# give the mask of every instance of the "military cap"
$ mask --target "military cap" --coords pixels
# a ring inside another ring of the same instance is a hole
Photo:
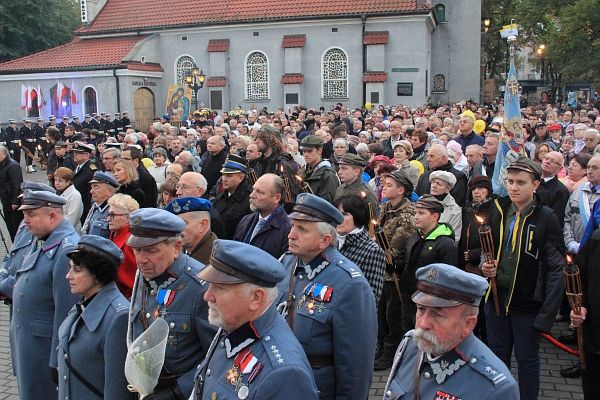
[[[294,219],[318,222],[325,222],[331,224],[332,226],[336,226],[342,223],[344,219],[342,213],[328,201],[313,194],[307,193],[301,193],[297,195],[295,206],[293,207],[293,211],[289,216],[290,219]]]
[[[92,183],[104,183],[109,185],[115,188],[117,188],[120,186],[118,182],[112,175],[102,171],[98,170],[94,172],[93,179],[89,181],[90,185]]]
[[[52,115],[50,115],[49,117],[49,121],[50,120],[56,119],[56,116]]]
[[[417,281],[417,290],[412,296],[413,302],[421,306],[436,307],[451,307],[463,304],[478,307],[482,297],[488,288],[488,284],[485,278],[462,270],[456,267],[447,264],[439,263],[435,263],[419,268],[415,273]]]
[[[426,194],[419,198],[419,199],[415,204],[415,208],[422,208],[430,210],[437,212],[441,214],[444,210],[444,206],[443,203],[430,194]]]
[[[100,115],[102,117],[104,117],[106,114],[107,113],[101,112]]]
[[[519,156],[515,161],[510,164],[507,168],[508,171],[513,170],[517,170],[527,172],[533,175],[534,179],[539,181],[541,178],[541,168],[540,164],[539,164],[525,156]]]
[[[63,120],[67,120],[70,118],[68,116],[64,115],[62,117]]]
[[[26,118],[22,121],[25,123],[31,123],[32,122],[31,119],[27,118]]]
[[[314,135],[309,135],[305,137],[304,137],[301,142],[300,144],[300,148],[316,148],[323,147],[324,143],[323,139],[321,137]]]
[[[108,148],[121,148],[121,144],[117,142],[105,142],[105,147]]]
[[[118,112],[117,112],[113,115],[118,116],[122,115]]]
[[[79,116],[76,116],[76,115],[71,118],[74,120],[78,120],[79,118]]]
[[[414,190],[414,186],[412,182],[409,178],[404,171],[399,170],[395,170],[386,174],[385,176],[393,179],[405,188],[405,192],[404,196],[409,197]]]
[[[91,118],[92,117],[88,114],[85,114],[84,118],[87,119]]]
[[[118,265],[123,261],[124,257],[122,251],[117,247],[113,241],[97,235],[86,234],[81,236],[80,240],[73,250],[67,251],[67,255],[70,259],[72,254],[78,253],[84,251],[96,254],[102,257],[103,256],[112,260]]]
[[[225,284],[235,284],[247,282],[262,287],[274,287],[286,277],[283,265],[275,258],[263,250],[254,246],[244,243],[238,241],[217,239],[213,244],[210,260],[208,265],[197,274],[198,278],[212,283]]]
[[[444,182],[452,189],[455,185],[457,181],[456,177],[451,173],[446,171],[432,171],[429,177],[429,182],[430,182],[434,179],[438,179],[443,181]]]
[[[38,123],[39,121],[43,121],[44,119],[40,117],[37,118]]]
[[[361,157],[357,155],[350,153],[345,153],[341,158],[339,162],[340,165],[349,165],[357,167],[363,168],[367,165],[366,164],[365,160]]]
[[[128,111],[124,111],[123,110],[122,115],[128,114]]]
[[[246,159],[235,155],[229,155],[220,171],[223,174],[228,174],[244,172],[245,173],[248,167],[248,163]]]
[[[260,127],[259,131],[272,134],[279,138],[281,137],[281,133],[279,129],[278,129],[274,126],[270,124],[264,124]]]
[[[37,191],[46,191],[51,193],[56,194],[56,190],[50,186],[46,184],[42,183],[26,181],[25,181],[21,183],[21,186],[22,194],[19,195],[19,197],[23,197],[25,192],[30,190]]]
[[[55,142],[54,147],[65,148],[68,146],[66,142],[61,140],[62,141],[59,141]]]
[[[66,200],[58,195],[54,193],[47,191],[43,191],[27,190],[24,194],[22,205],[19,210],[35,209],[43,207],[62,208],[65,203],[66,205]]]
[[[202,211],[210,211],[212,206],[210,201],[206,199],[202,198],[194,197],[182,197],[173,200],[167,205],[166,210],[171,213],[177,215],[189,212]]]
[[[177,236],[185,229],[186,225],[184,221],[179,217],[167,211],[154,208],[143,208],[130,213],[130,231],[131,235],[127,241],[128,246],[137,248],[149,246],[163,241],[171,237]]]
[[[8,122],[10,124],[16,124],[16,120],[12,119],[9,119]]]
[[[94,146],[92,145],[77,141],[76,141],[74,146],[72,150],[73,152],[86,153],[90,154],[94,151]]]

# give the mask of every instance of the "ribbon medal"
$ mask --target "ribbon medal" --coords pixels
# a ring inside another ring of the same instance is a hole
[[[153,316],[155,320],[159,317],[165,317],[167,313],[166,307],[170,306],[174,298],[176,293],[174,290],[166,289],[159,289],[157,297],[157,301],[158,305],[153,311]]]
[[[246,348],[238,353],[234,360],[233,367],[228,372],[226,376],[227,381],[234,386],[239,399],[243,400],[247,398],[249,394],[249,386],[243,382],[243,377],[245,374],[249,374],[247,384],[251,383],[256,377],[262,368],[263,366],[253,354],[251,353],[249,348]]]
[[[319,283],[310,283],[305,287],[302,298],[304,300],[299,304],[299,308],[306,298],[310,299],[305,308],[309,314],[313,315],[316,309],[320,313],[327,309],[323,303],[326,303],[330,301],[332,296],[333,288]],[[319,304],[315,304],[316,301]]]

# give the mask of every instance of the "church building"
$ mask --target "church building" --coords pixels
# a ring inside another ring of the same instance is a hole
[[[338,102],[354,107],[369,102],[373,104],[419,106],[429,101],[435,104],[480,98],[481,0],[245,0],[80,0],[82,25],[70,43],[0,64],[0,122],[28,117],[68,116],[127,111],[136,128],[145,130],[155,116],[179,110],[179,114],[202,107],[220,111],[242,108],[287,109],[296,105],[327,108]],[[196,104],[185,79],[195,68],[204,76],[203,87],[198,90]],[[187,100],[181,103],[181,92]]]

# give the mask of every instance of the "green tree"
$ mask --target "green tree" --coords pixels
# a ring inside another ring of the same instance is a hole
[[[44,50],[70,41],[73,37],[73,32],[80,26],[79,13],[79,3],[75,0],[21,0],[17,1],[7,0],[0,0],[0,42],[0,62]]]

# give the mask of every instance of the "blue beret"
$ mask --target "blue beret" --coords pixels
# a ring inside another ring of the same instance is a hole
[[[24,181],[21,185],[21,190],[24,192],[29,190],[38,191],[44,191],[56,194],[56,190],[50,186],[46,184],[42,183],[26,181]]]
[[[297,195],[296,202],[292,212],[289,216],[290,219],[295,219],[319,222],[325,222],[331,224],[332,226],[336,226],[342,223],[344,219],[342,213],[328,201],[313,194],[307,193],[302,193]]]
[[[480,276],[466,272],[456,267],[447,264],[439,263],[435,263],[420,268],[416,271],[417,287],[417,291],[413,294],[412,299],[416,304],[432,307],[450,307],[465,304],[478,307],[481,299],[488,287],[487,280]]]
[[[203,198],[193,197],[183,197],[172,200],[167,206],[165,210],[173,214],[178,215],[183,213],[199,211],[210,211],[212,205],[209,200]]]
[[[130,231],[131,235],[126,243],[131,247],[136,247],[136,248],[149,246],[163,241],[179,234],[186,228],[185,222],[179,217],[165,210],[153,208],[143,208],[130,213]]]
[[[61,208],[66,202],[65,198],[53,193],[46,191],[36,191],[30,190],[25,192],[22,203],[22,205],[19,210],[35,209],[43,207]]]
[[[75,248],[67,253],[69,255],[83,251],[87,251],[93,253],[112,259],[116,264],[120,264],[124,258],[122,251],[117,247],[115,243],[110,240],[100,236],[85,234],[87,235],[82,235],[78,243]]]
[[[120,187],[118,182],[112,175],[102,171],[97,171],[93,174],[93,179],[88,182],[91,183],[105,183],[115,188],[116,188]]]
[[[216,240],[213,244],[209,265],[198,273],[198,278],[212,283],[229,284],[234,284],[246,282],[263,287],[274,287],[286,276],[284,267],[278,260],[263,250],[254,246],[241,242],[229,240]]]

